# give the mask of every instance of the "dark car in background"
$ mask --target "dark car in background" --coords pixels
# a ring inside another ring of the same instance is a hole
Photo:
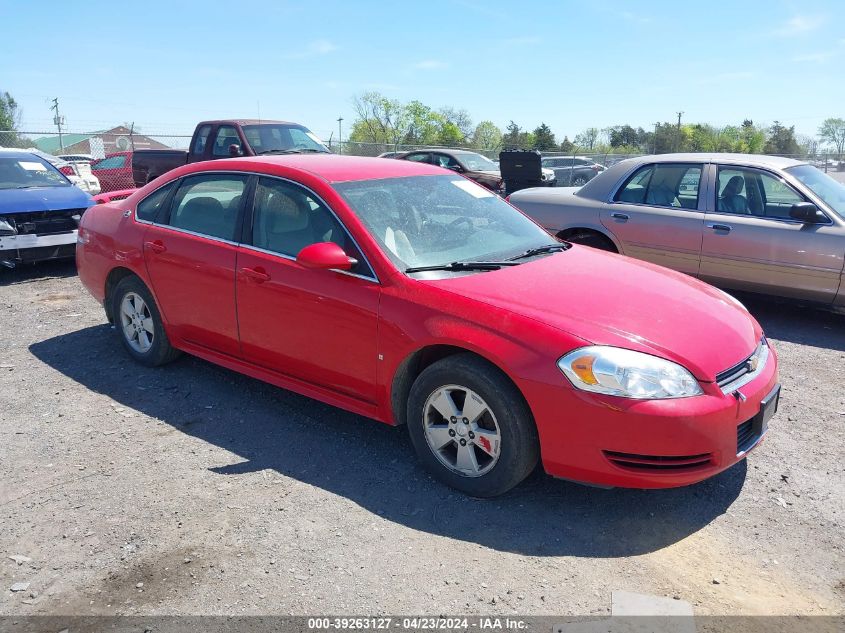
[[[85,210],[93,204],[91,196],[74,185],[51,163],[36,155],[23,151],[2,151],[0,155],[0,265],[13,269],[19,262],[32,262],[74,256],[79,222]]]
[[[396,159],[425,163],[453,170],[491,190],[497,192],[503,191],[503,183],[500,171],[499,164],[480,154],[468,150],[438,149],[422,149],[405,152],[392,157]],[[554,173],[549,169],[543,169],[543,180],[554,180]]]
[[[552,169],[555,173],[557,186],[582,186],[598,174],[606,169],[604,166],[586,157],[563,156],[553,157],[543,157],[542,162],[543,167]]]

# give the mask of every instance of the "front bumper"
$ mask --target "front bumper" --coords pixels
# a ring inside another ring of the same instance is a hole
[[[703,395],[680,399],[641,401],[588,393],[571,388],[534,383],[522,386],[533,412],[540,436],[542,460],[546,472],[554,476],[604,486],[643,488],[666,488],[692,484],[713,476],[739,462],[764,438],[765,430],[761,425],[761,402],[772,397],[777,385],[777,357],[772,347],[765,367],[756,378],[738,390],[739,395],[726,394],[714,383],[702,383]],[[769,406],[770,413],[778,406],[775,402]],[[560,397],[565,388],[565,398]]]
[[[45,235],[29,234],[6,236],[0,236],[0,262],[33,262],[61,258],[69,258],[74,256],[78,230],[74,230],[65,233]]]

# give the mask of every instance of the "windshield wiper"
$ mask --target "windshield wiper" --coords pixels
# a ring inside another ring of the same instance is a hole
[[[551,244],[526,250],[522,253],[513,257],[507,259],[506,261],[511,262],[521,259],[526,258],[556,250],[566,250],[571,247],[569,244],[559,243]]]
[[[477,270],[497,270],[503,267],[519,265],[519,263],[514,261],[456,261],[447,264],[413,267],[405,269],[405,273],[411,273],[429,271],[437,271],[441,270],[450,271]]]

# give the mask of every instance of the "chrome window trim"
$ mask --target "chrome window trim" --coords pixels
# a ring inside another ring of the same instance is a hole
[[[179,227],[163,224],[153,224],[156,226],[180,233],[202,238],[238,247],[240,243],[220,237],[200,233]],[[154,223],[144,222],[148,224],[152,224]]]
[[[803,225],[808,224],[789,218],[779,218],[749,214],[743,214],[718,211],[719,181],[719,173],[722,169],[731,170],[746,170],[765,174],[779,181],[807,202],[813,202],[825,215],[827,222],[811,224],[814,226],[829,226],[834,224],[830,217],[822,210],[822,206],[827,207],[813,200],[814,196],[808,196],[803,187],[799,187],[784,178],[784,175],[766,168],[737,163],[713,163],[716,168],[714,176],[715,194],[715,210],[711,213],[741,218],[746,217],[768,220],[780,221],[791,224]]]
[[[758,364],[756,369],[741,376],[732,382],[720,387],[723,394],[728,395],[733,393],[742,387],[756,379],[763,371],[766,367],[770,354],[769,346],[767,340],[763,339],[749,359],[757,355],[758,359]]]
[[[609,197],[605,202],[608,204],[629,205],[639,207],[673,210],[682,210],[690,212],[696,212],[705,213],[706,211],[701,209],[702,203],[702,190],[705,178],[706,168],[709,162],[681,161],[665,161],[663,162],[653,162],[640,164],[620,178],[616,185],[611,189],[611,193]],[[657,168],[661,166],[678,166],[680,165],[688,165],[692,167],[699,167],[701,171],[699,179],[699,184],[696,203],[696,207],[692,208],[661,205],[621,201],[617,201],[615,198],[630,180],[639,172],[648,168]]]
[[[374,281],[380,283],[376,272],[365,252],[361,247],[350,231],[326,201],[309,187],[299,182],[284,177],[265,174],[256,174],[259,178],[264,177],[286,182],[299,187],[308,192],[328,210],[337,222],[340,227],[349,237],[363,258],[367,266],[373,275],[372,277],[338,270],[338,272]],[[260,251],[265,252],[296,260],[295,256],[269,251],[250,245],[242,244],[248,246]],[[253,215],[255,209],[253,199]],[[259,183],[257,181],[256,190]]]
[[[295,262],[297,261],[296,257],[260,248],[249,244],[242,243],[237,245],[244,249],[276,257],[278,258]],[[363,275],[335,268],[329,269],[333,272],[365,280],[378,285],[381,282],[376,278]]]

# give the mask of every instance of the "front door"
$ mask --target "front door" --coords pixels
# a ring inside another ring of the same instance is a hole
[[[326,204],[310,191],[290,181],[262,176],[256,188],[252,217],[247,213],[248,230],[237,259],[237,308],[241,343],[244,357],[253,363],[370,404],[376,401],[377,327],[380,286],[361,252]],[[306,245],[327,241],[338,243],[358,263],[350,272],[307,269],[296,262],[296,256]]]
[[[725,165],[718,167],[714,202],[707,214],[702,248],[701,277],[714,284],[730,288],[830,303],[836,295],[843,266],[842,238],[835,226],[828,224],[805,224],[789,217],[792,204],[806,201],[805,197],[774,173],[758,169]]]
[[[158,304],[174,335],[186,342],[232,356],[240,355],[235,307],[235,271],[237,247],[235,237],[242,197],[249,177],[237,174],[207,174],[185,177],[179,183],[168,212],[157,222],[149,226],[144,237],[144,254],[148,272]]]
[[[616,193],[612,201],[604,205],[601,212],[601,222],[617,239],[625,255],[657,264],[692,275],[698,275],[704,215],[704,196],[699,194],[704,191],[703,165],[695,163],[659,163],[644,166],[637,170]]]

